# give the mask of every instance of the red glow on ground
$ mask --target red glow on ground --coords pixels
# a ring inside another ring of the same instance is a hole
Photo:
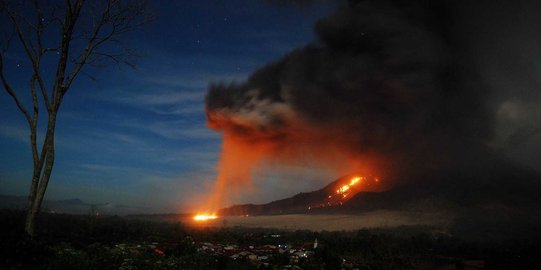
[[[202,222],[210,220],[213,220],[218,218],[218,216],[214,214],[198,214],[193,217],[193,218],[195,221]]]

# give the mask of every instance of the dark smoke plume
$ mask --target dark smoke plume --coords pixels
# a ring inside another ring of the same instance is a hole
[[[480,12],[493,1],[485,1],[473,4],[467,1],[391,0],[367,0],[363,1],[348,1],[335,13],[318,21],[315,27],[318,40],[285,56],[281,59],[258,70],[242,83],[218,83],[211,86],[206,98],[206,108],[209,127],[224,133],[224,142],[215,194],[220,194],[237,184],[246,186],[253,169],[264,163],[300,163],[309,160],[336,170],[339,175],[360,171],[397,180],[425,178],[438,179],[451,184],[449,171],[458,172],[464,183],[483,181],[492,187],[480,185],[485,190],[500,189],[501,182],[490,177],[498,176],[503,181],[514,178],[518,174],[495,172],[493,168],[517,172],[514,166],[499,166],[501,160],[489,146],[494,135],[496,116],[496,93],[488,88],[480,77],[478,56],[479,44],[473,36],[482,31],[478,25],[489,25],[490,21],[481,23],[469,8]]]
[[[305,143],[314,148],[327,148],[329,143],[352,155],[375,154],[402,164],[408,159],[411,163],[432,160],[458,148],[471,149],[470,145],[481,145],[491,133],[492,119],[486,104],[487,92],[477,80],[466,49],[460,45],[460,32],[453,28],[451,9],[441,1],[350,1],[350,5],[319,21],[315,27],[320,41],[297,50],[257,71],[242,84],[216,84],[210,87],[206,101],[209,126],[225,134],[255,144],[261,142],[273,144],[274,152],[269,152],[271,156]]]

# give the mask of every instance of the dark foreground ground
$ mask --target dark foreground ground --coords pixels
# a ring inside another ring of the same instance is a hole
[[[42,214],[39,219],[38,237],[33,240],[26,238],[21,230],[25,214],[18,211],[0,211],[0,269],[300,269],[537,269],[541,262],[541,240],[538,236],[513,238],[508,237],[484,239],[457,236],[451,232],[428,226],[413,226],[379,229],[366,229],[354,231],[322,232],[229,227],[220,228],[196,227],[173,222],[157,222],[111,216],[82,216],[51,214]]]

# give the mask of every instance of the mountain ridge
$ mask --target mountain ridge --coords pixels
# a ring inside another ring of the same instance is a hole
[[[233,215],[269,215],[286,214],[351,213],[383,209],[392,210],[417,210],[438,208],[442,210],[460,210],[493,208],[502,209],[518,209],[537,212],[541,203],[541,176],[538,172],[508,163],[504,160],[494,160],[483,170],[472,170],[466,167],[455,170],[449,168],[426,172],[401,179],[401,184],[384,191],[374,192],[359,190],[346,200],[321,207],[313,207],[329,202],[326,198],[338,187],[353,176],[349,175],[338,178],[323,188],[306,193],[302,192],[293,196],[263,204],[247,204],[235,205],[220,209],[217,214],[225,216]]]

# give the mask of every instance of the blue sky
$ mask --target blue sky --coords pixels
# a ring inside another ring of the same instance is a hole
[[[94,203],[108,202],[139,207],[151,212],[168,212],[185,210],[203,197],[199,195],[211,187],[216,173],[215,168],[220,149],[221,136],[205,126],[204,98],[209,82],[243,80],[254,70],[298,47],[305,45],[314,40],[313,25],[316,20],[330,13],[335,8],[331,3],[319,3],[303,7],[272,5],[265,1],[240,0],[230,1],[166,1],[154,2],[155,22],[142,30],[125,38],[125,43],[142,54],[137,60],[137,71],[128,67],[99,69],[93,68],[86,69],[97,81],[81,75],[65,98],[57,124],[57,158],[46,198],[53,199],[77,198]],[[31,175],[31,159],[26,122],[9,97],[2,88],[0,99],[0,194],[26,195]],[[259,203],[319,187],[319,181],[297,181],[286,186],[274,184],[281,175],[275,172],[266,173],[268,189],[245,198]],[[31,101],[24,93],[28,91],[25,70],[28,64],[20,51],[14,50],[5,61],[6,71],[28,106]],[[297,168],[297,177],[311,177],[306,168]]]

